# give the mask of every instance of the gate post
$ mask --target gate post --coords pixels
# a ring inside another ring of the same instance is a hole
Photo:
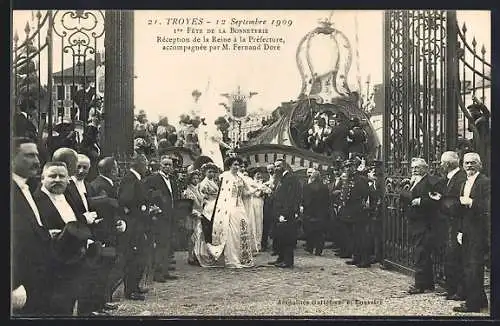
[[[446,36],[447,40],[446,55],[446,105],[445,109],[446,115],[445,131],[446,139],[446,146],[447,150],[455,150],[457,145],[458,125],[458,110],[459,106],[457,97],[459,96],[458,73],[458,47],[457,40],[458,30],[456,12],[451,10],[446,12]]]
[[[133,54],[134,48],[134,16],[133,11],[129,11],[107,10],[105,17],[105,47],[106,51],[105,74],[105,93],[104,112],[103,151],[104,155],[125,154],[133,154],[133,140],[134,92],[134,58]]]

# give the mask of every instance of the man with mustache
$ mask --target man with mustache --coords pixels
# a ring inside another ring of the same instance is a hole
[[[123,241],[125,261],[124,278],[124,292],[125,298],[132,300],[145,300],[145,294],[148,290],[140,287],[139,285],[144,273],[147,262],[147,250],[148,246],[147,227],[150,223],[150,219],[148,215],[148,210],[149,204],[146,190],[143,183],[143,178],[146,172],[148,161],[145,155],[136,153],[132,158],[131,168],[126,173],[122,179],[118,191],[118,198],[119,204],[124,213],[123,217],[127,224],[127,228]]]
[[[177,277],[169,273],[173,266],[170,266],[170,255],[173,243],[172,238],[175,219],[175,200],[179,199],[178,188],[177,182],[173,176],[174,169],[173,164],[173,160],[167,156],[162,156],[160,160],[160,167],[159,171],[152,174],[144,179],[144,189],[148,192],[149,202],[153,203],[163,211],[152,221],[152,231],[155,245],[153,250],[154,260],[154,281],[163,283],[167,280],[175,280]]]
[[[114,262],[107,264],[102,274],[104,286],[103,293],[100,298],[102,306],[101,308],[105,310],[116,310],[118,306],[112,303],[112,296],[120,284],[123,278],[124,259],[123,242],[124,233],[126,230],[126,222],[120,219],[120,215],[119,206],[117,200],[117,188],[116,179],[118,175],[118,165],[116,161],[113,157],[105,157],[99,161],[97,166],[99,175],[91,182],[89,191],[92,196],[102,196],[110,200],[97,209],[98,215],[103,217],[103,221],[99,225],[101,229],[100,235],[106,244],[116,248],[117,256]]]
[[[436,218],[438,205],[430,196],[436,189],[437,181],[435,177],[428,174],[428,166],[426,161],[422,158],[413,158],[411,162],[411,171],[412,175],[410,180],[409,189],[401,192],[401,201],[406,207],[406,212],[408,219],[408,229],[411,234],[412,243],[414,247],[415,263],[415,283],[408,291],[409,294],[420,294],[426,291],[432,291],[435,289],[434,278],[431,255],[433,248],[433,237],[432,220]]]
[[[461,229],[462,219],[459,200],[461,188],[467,177],[466,172],[460,168],[460,159],[458,153],[451,151],[446,151],[441,156],[441,163],[440,165],[442,172],[446,176],[441,179],[439,194],[435,194],[433,197],[440,202],[440,210],[445,217],[446,241],[445,268],[445,280],[446,300],[463,300],[464,296],[464,287],[462,261],[462,246],[457,242],[456,235]]]
[[[77,222],[83,225],[87,224],[86,218],[83,214],[76,212],[64,195],[69,181],[68,172],[66,166],[63,162],[49,162],[43,167],[41,186],[34,194],[34,198],[40,211],[43,222],[53,234],[60,232],[64,229],[67,223],[73,222]],[[53,273],[54,283],[52,297],[50,300],[50,313],[57,316],[71,316],[73,313],[73,309],[80,292],[81,278],[81,271],[83,267],[83,252],[79,253],[79,249],[75,247],[74,258],[71,263],[60,259],[56,255],[51,261],[51,272]],[[83,249],[83,242],[78,248]]]
[[[33,141],[27,138],[15,138],[13,144],[12,169],[12,203],[11,207],[12,213],[11,217],[12,255],[12,286],[11,301],[14,315],[35,317],[49,314],[48,300],[50,296],[50,276],[48,263],[50,255],[50,233],[41,218],[41,214],[34,200],[27,184],[27,180],[38,175],[40,165],[37,146]]]
[[[457,312],[480,312],[481,309],[488,307],[488,302],[484,287],[484,267],[490,233],[490,189],[491,191],[490,179],[481,173],[482,163],[479,154],[475,153],[465,153],[463,160],[463,167],[467,174],[467,179],[463,184],[460,194],[459,200],[461,205],[463,221],[461,233],[457,234],[457,241],[462,244],[465,275],[465,303],[452,309]]]
[[[297,237],[297,222],[296,215],[299,211],[299,206],[302,195],[302,188],[296,176],[294,176],[290,166],[282,159],[277,159],[274,164],[277,183],[274,194],[273,205],[273,214],[277,225],[275,235],[278,242],[277,246],[278,250],[278,260],[268,263],[281,268],[293,268],[294,264],[294,249],[296,245]]]
[[[307,183],[303,188],[303,192],[302,205],[300,206],[300,210],[304,217],[304,229],[306,236],[306,251],[312,254],[314,250],[315,256],[319,256],[323,253],[325,238],[325,230],[327,225],[328,213],[329,192],[327,185],[323,184],[321,180],[319,171],[315,168],[310,168],[306,171],[309,177]]]

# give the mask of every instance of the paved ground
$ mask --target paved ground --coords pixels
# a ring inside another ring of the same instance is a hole
[[[335,256],[331,250],[326,249],[323,256],[319,257],[308,254],[302,249],[297,249],[296,255],[295,269],[289,270],[268,266],[267,262],[274,259],[267,253],[259,254],[256,258],[258,266],[254,268],[235,270],[196,267],[186,264],[187,252],[176,252],[177,270],[173,273],[179,276],[179,280],[151,284],[146,301],[133,301],[120,299],[120,307],[114,315],[123,316],[150,315],[155,316],[275,316],[375,316],[489,316],[489,312],[474,314],[459,314],[451,310],[461,302],[445,300],[442,296],[431,293],[411,296],[405,293],[412,281],[411,277],[395,272],[381,269],[377,264],[368,269],[361,269],[344,264],[345,260]],[[120,288],[115,297],[123,298]]]

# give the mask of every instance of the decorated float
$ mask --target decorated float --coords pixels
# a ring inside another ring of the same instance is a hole
[[[302,79],[302,88],[297,100],[283,103],[272,114],[278,119],[253,134],[257,135],[238,150],[238,154],[248,161],[250,166],[259,167],[265,166],[282,157],[295,170],[302,170],[311,167],[316,167],[324,171],[336,161],[354,156],[362,156],[369,160],[380,159],[380,144],[368,116],[362,108],[359,93],[350,91],[347,79],[352,63],[352,49],[348,38],[329,21],[322,21],[319,26],[308,33],[301,39],[296,52],[296,59],[299,72]],[[329,43],[330,54],[313,48],[321,45],[324,49],[325,42]],[[338,129],[347,130],[347,135],[343,135]]]

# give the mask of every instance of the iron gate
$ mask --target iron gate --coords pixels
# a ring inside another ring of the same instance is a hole
[[[465,37],[466,29],[459,30],[455,11],[394,10],[385,12],[384,31],[385,56],[384,69],[385,99],[384,132],[385,198],[383,225],[383,238],[384,262],[403,271],[413,273],[413,249],[409,241],[409,233],[407,219],[399,202],[402,180],[410,176],[410,162],[412,157],[423,157],[431,167],[431,174],[437,173],[441,153],[447,150],[467,151],[474,150],[479,152],[487,166],[489,161],[489,145],[483,145],[490,129],[484,130],[489,123],[489,112],[484,104],[487,99],[485,91],[491,80],[486,70],[492,66],[485,61],[485,50],[483,45],[481,56],[476,53],[476,42],[474,38],[471,48]],[[446,237],[444,221],[437,219],[435,228],[438,241],[433,257],[436,279],[443,280],[443,257]],[[477,114],[471,113],[475,108],[466,105],[473,102],[473,95],[479,93],[482,98],[475,105],[483,114],[480,121]]]
[[[53,136],[54,127],[59,134],[68,129],[82,132],[87,124],[90,112],[99,118],[102,107],[102,97],[104,93],[104,62],[102,54],[99,50],[101,41],[103,47],[105,14],[101,11],[73,10],[49,10],[44,13],[32,11],[31,16],[26,23],[24,40],[20,42],[20,38],[16,30],[13,37],[13,57],[11,91],[12,111],[18,110],[27,114],[38,129],[38,139],[41,145],[49,144]],[[13,12],[18,18],[26,12]]]

